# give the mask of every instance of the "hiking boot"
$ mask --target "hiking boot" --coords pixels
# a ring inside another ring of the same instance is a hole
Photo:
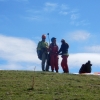
[[[58,73],[58,71],[55,72]]]
[[[51,71],[54,72],[54,70]]]
[[[50,71],[47,69],[45,69],[45,71]]]

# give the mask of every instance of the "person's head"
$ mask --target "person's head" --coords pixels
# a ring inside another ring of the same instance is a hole
[[[91,64],[89,63],[91,63],[89,59],[87,63]]]
[[[91,62],[92,61],[88,60],[85,65],[90,66],[92,66]]]
[[[89,59],[87,63],[88,64],[92,66],[91,61]]]
[[[61,42],[62,44],[65,43],[67,42],[63,39],[61,39]]]
[[[45,41],[46,37],[47,36],[43,34],[42,37],[42,41]]]
[[[56,43],[56,38],[54,37],[52,37],[51,40],[52,43]]]

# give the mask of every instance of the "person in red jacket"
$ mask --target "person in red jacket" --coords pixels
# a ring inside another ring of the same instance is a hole
[[[69,73],[69,68],[68,67],[67,60],[69,55],[68,54],[68,50],[69,46],[67,42],[66,44],[66,42],[63,38],[61,41],[62,44],[59,51],[58,50],[58,55],[61,51],[62,53],[61,52],[62,57],[61,55],[62,58],[61,65],[64,72],[65,73]]]
[[[51,40],[52,43],[49,45],[49,49],[50,57],[50,63],[52,72],[54,72],[54,69],[57,73],[58,72],[58,68],[59,70],[58,65],[58,56],[57,51],[58,53],[58,47],[56,43],[56,38],[54,36]]]

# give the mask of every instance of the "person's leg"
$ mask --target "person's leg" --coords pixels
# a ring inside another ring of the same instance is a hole
[[[68,73],[69,73],[69,71],[67,61],[68,56],[64,55],[63,57],[63,61],[65,68],[65,72]]]
[[[58,58],[59,60],[58,56],[55,56],[55,62],[54,60],[55,68],[55,69],[57,73],[59,68],[58,65]]]
[[[50,65],[46,64],[46,69],[44,70],[49,71],[49,66]]]
[[[45,67],[46,55],[44,52],[42,55],[42,71],[45,71]]]
[[[46,65],[46,71],[49,71],[50,61],[50,56],[51,55],[47,54],[47,58]]]
[[[62,58],[61,65],[64,73],[65,73],[65,69],[64,60],[63,55]]]
[[[54,55],[50,55],[50,59],[51,69],[53,73],[54,71],[54,58],[55,60]]]

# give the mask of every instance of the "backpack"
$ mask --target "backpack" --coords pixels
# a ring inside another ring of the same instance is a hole
[[[42,51],[41,50],[37,50],[37,55],[40,60],[42,60]]]
[[[47,49],[44,47],[43,46],[42,41],[39,41],[37,49],[37,54],[39,59],[42,60],[42,56],[43,52],[47,52]],[[45,42],[45,45],[47,45],[47,42]],[[38,48],[39,48],[39,49],[38,50]]]
[[[92,64],[88,63],[84,64],[82,64],[81,69],[80,67],[79,73],[91,73],[92,68],[91,70],[91,68]]]
[[[37,55],[40,60],[42,60],[42,51],[41,50],[37,50]],[[40,44],[41,46],[41,41],[39,41],[38,46]]]

